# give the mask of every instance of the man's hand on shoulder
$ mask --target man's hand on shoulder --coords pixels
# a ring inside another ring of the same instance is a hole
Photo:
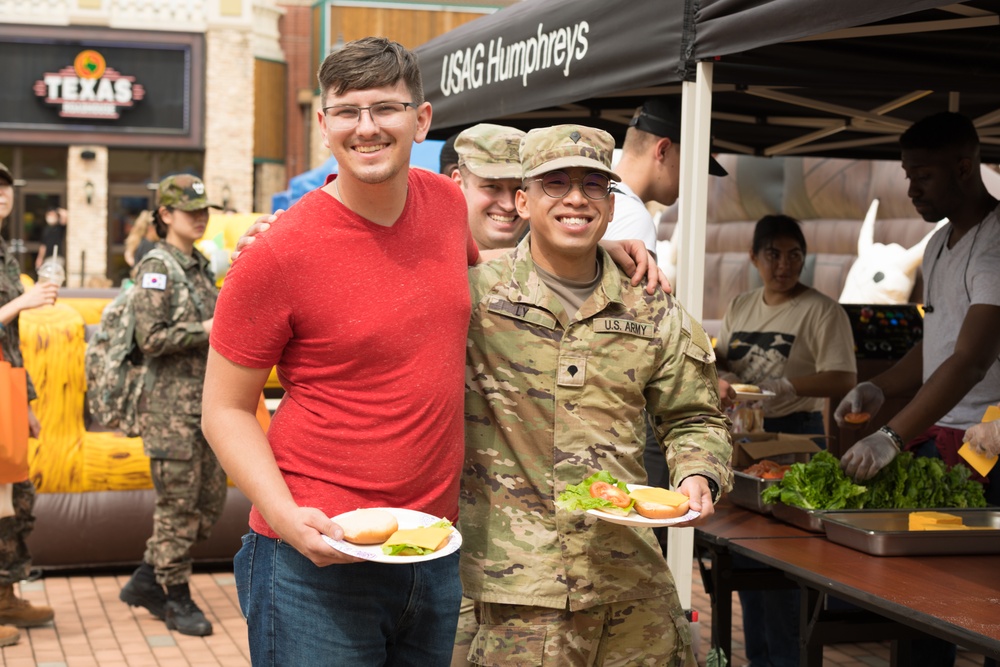
[[[655,255],[650,252],[640,240],[601,240],[600,244],[625,274],[631,276],[631,285],[636,286],[646,277],[646,292],[653,295],[658,287],[668,294],[672,292],[672,287],[665,274],[661,271],[656,263]]]
[[[253,224],[247,229],[237,242],[235,250],[232,255],[232,261],[235,261],[246,247],[253,243],[257,235],[269,229],[271,224],[275,223],[284,211],[283,209],[279,209],[270,215],[263,215],[257,218]]]

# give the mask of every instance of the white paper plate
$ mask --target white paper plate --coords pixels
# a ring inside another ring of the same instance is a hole
[[[746,402],[767,400],[774,397],[776,393],[769,391],[763,391],[759,393],[749,392],[736,392],[736,397],[735,402]]]
[[[700,513],[694,510],[689,510],[684,516],[667,519],[652,519],[642,516],[633,510],[626,516],[617,515],[605,512],[598,509],[589,509],[587,513],[614,524],[637,527],[665,527],[690,521],[700,516]],[[626,484],[629,492],[643,488],[651,488],[647,485],[635,484]]]
[[[383,553],[381,544],[369,545],[358,545],[342,540],[335,540],[325,535],[321,536],[333,548],[351,556],[375,562],[394,564],[418,563],[435,559],[451,554],[458,550],[462,542],[462,538],[458,530],[453,529],[448,541],[442,548],[430,554],[419,556],[390,556]],[[384,508],[371,508],[384,510],[392,514],[397,520],[399,529],[409,529],[423,527],[438,522],[442,518],[418,511],[400,508]],[[331,517],[335,521],[341,515]]]

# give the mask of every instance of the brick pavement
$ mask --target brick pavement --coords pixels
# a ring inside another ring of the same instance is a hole
[[[238,609],[234,579],[231,572],[195,573],[191,583],[192,595],[215,626],[215,634],[205,638],[188,637],[171,631],[143,609],[128,607],[117,598],[130,573],[61,576],[51,572],[39,581],[20,584],[21,595],[29,600],[52,605],[56,611],[56,622],[50,626],[23,631],[21,640],[17,645],[0,649],[0,667],[249,667],[246,626]],[[889,667],[889,643],[858,643],[829,646],[824,649],[824,665],[831,667]],[[692,605],[700,613],[701,665],[708,646],[711,614],[710,603],[695,568]],[[734,595],[733,667],[740,667],[746,663],[742,640],[740,604]],[[961,650],[955,667],[982,667],[982,657]]]

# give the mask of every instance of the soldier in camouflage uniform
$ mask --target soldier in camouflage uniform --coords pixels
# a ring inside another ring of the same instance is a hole
[[[651,295],[634,286],[597,245],[613,212],[613,196],[608,195],[613,139],[602,131],[576,125],[529,131],[520,146],[525,189],[516,195],[519,214],[530,220],[531,232],[510,255],[470,270],[473,309],[468,342],[466,397],[466,458],[461,488],[460,521],[463,537],[461,571],[464,593],[475,601],[479,629],[468,658],[475,664],[568,665],[694,665],[689,630],[667,565],[651,530],[611,524],[583,512],[559,509],[553,502],[568,487],[603,469],[625,483],[645,483],[643,408],[649,411],[674,481],[703,519],[711,514],[720,490],[731,488],[729,423],[720,411],[713,348],[702,327],[669,295],[659,292]]]
[[[153,218],[162,241],[157,244],[178,266],[172,267],[154,253],[143,258],[136,271],[133,301],[136,318],[136,341],[148,363],[147,384],[139,404],[139,423],[146,454],[150,457],[152,477],[157,496],[152,537],[148,540],[144,560],[119,595],[129,605],[142,606],[180,633],[198,636],[210,635],[213,627],[191,598],[188,581],[192,570],[191,547],[206,538],[222,512],[226,495],[226,476],[201,431],[202,386],[205,374],[210,330],[218,293],[207,259],[193,245],[206,228],[209,205],[202,180],[188,174],[165,178],[159,185],[159,206]],[[185,281],[173,279],[181,268]]]
[[[515,246],[526,230],[527,221],[519,216],[514,205],[515,192],[521,187],[521,167],[518,150],[524,132],[515,128],[483,123],[467,129],[458,135],[454,145],[458,158],[458,168],[451,176],[461,187],[467,203],[470,229],[480,251],[498,250],[505,251]],[[488,259],[492,256],[487,254],[483,259]]]
[[[470,229],[484,259],[496,257],[515,246],[527,228],[527,221],[519,216],[514,205],[515,194],[521,185],[520,142],[525,133],[515,128],[484,123],[469,128],[455,136],[453,146],[457,168],[450,175],[461,187],[467,204]],[[466,667],[469,648],[477,630],[472,601],[463,597],[460,609],[458,628],[451,667]]]
[[[11,484],[14,514],[0,519],[0,647],[16,643],[20,637],[17,627],[32,627],[50,622],[55,614],[50,607],[33,605],[16,597],[13,584],[28,577],[31,563],[26,540],[34,525],[33,509],[35,498],[35,487],[30,479]],[[18,328],[18,316],[21,311],[54,304],[58,295],[59,285],[52,283],[37,284],[26,292],[20,280],[19,260],[0,236],[0,345],[4,360],[16,367],[23,367]],[[0,225],[7,219],[13,209],[13,177],[7,167],[0,162]],[[29,406],[29,435],[37,438],[40,434],[40,424]],[[38,396],[29,376],[27,389],[29,402]],[[0,485],[0,492],[5,492],[4,485]]]

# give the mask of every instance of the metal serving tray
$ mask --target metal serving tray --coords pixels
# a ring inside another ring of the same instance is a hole
[[[822,515],[827,537],[831,541],[875,556],[962,555],[1000,553],[1000,510],[994,508],[972,509],[945,508],[930,510],[868,510],[844,512],[827,512]],[[913,511],[937,511],[960,516],[964,525],[976,528],[989,528],[977,530],[948,530],[908,531],[908,516]]]
[[[765,504],[761,499],[761,493],[781,480],[765,479],[734,470],[734,482],[733,489],[729,492],[728,497],[735,505],[763,514],[771,514],[773,505],[772,503]]]
[[[822,519],[822,517],[829,512],[825,510],[811,510],[785,504],[786,503],[778,502],[771,506],[771,512],[774,517],[780,520],[806,531],[821,533],[825,533],[825,528]]]

